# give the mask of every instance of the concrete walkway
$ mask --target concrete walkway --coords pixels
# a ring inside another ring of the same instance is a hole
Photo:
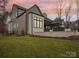
[[[74,33],[76,32],[43,32],[41,33],[34,33],[34,35],[37,35],[50,37],[68,37],[74,35],[79,35],[79,32]]]

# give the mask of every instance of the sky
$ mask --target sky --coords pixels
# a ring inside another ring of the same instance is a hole
[[[35,4],[37,4],[41,10],[43,12],[47,13],[48,17],[49,18],[53,20],[54,19],[58,16],[56,14],[56,10],[57,6],[56,8],[57,4],[57,1],[59,0],[9,0],[6,8],[8,11],[11,11],[13,3],[14,4],[16,4],[22,6],[26,8],[29,8]],[[76,13],[74,12],[76,9],[76,7],[75,0],[62,0],[61,4],[63,1],[63,5],[65,3],[64,9],[65,7],[66,9],[71,2],[72,4],[72,10],[73,10],[72,14],[73,16],[71,20],[75,20],[76,18]],[[64,14],[63,17],[61,18],[64,18]]]

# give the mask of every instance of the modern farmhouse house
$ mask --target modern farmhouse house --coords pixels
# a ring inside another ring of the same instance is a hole
[[[28,9],[25,8],[14,4],[12,8],[11,14],[10,17],[11,17],[11,21],[8,22],[9,29],[8,32],[11,33],[22,34],[20,33],[27,34],[32,34],[36,32],[44,32],[44,17],[41,11],[37,5],[35,5]]]

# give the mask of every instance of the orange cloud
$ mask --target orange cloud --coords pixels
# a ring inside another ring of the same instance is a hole
[[[56,8],[56,4],[57,2],[56,1],[58,1],[58,0],[9,0],[9,3],[7,4],[6,10],[10,11],[11,9],[13,4],[18,4],[26,8],[28,8],[31,7],[32,5],[37,4],[40,7],[40,9],[49,14],[54,14],[58,12],[56,10],[52,10]],[[66,6],[68,6],[68,4],[71,0],[63,0],[67,4]],[[62,13],[63,13],[63,10]],[[72,0],[72,1],[74,1]]]
[[[50,10],[46,12],[49,14],[56,14],[57,11],[53,10],[55,11]]]

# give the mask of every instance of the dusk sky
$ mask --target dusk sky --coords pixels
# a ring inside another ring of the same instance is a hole
[[[37,4],[42,11],[43,12],[47,13],[48,17],[53,20],[56,16],[56,9],[55,11],[56,8],[57,0],[9,0],[7,7],[7,11],[8,9],[10,11],[12,7],[13,4],[17,4],[26,8],[29,8],[35,4]],[[71,2],[73,7],[72,8],[73,11],[77,9],[76,8],[75,0],[63,0],[64,4],[65,3],[67,4],[63,7],[67,8],[67,7]],[[71,20],[77,19],[76,18],[75,13],[71,14],[74,15]],[[64,16],[63,15],[63,17],[64,17]]]

